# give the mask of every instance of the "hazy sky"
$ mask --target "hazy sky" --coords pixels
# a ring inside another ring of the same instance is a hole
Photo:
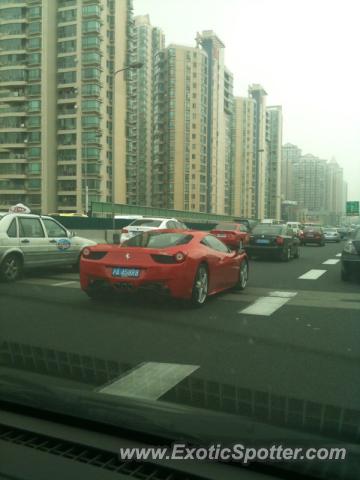
[[[166,44],[177,43],[194,46],[196,31],[214,30],[225,45],[225,63],[234,75],[234,94],[247,97],[247,86],[252,83],[261,83],[268,94],[267,105],[282,105],[284,118],[283,140],[297,145],[306,153],[311,153],[325,159],[335,158],[344,169],[345,179],[349,184],[349,199],[360,199],[360,29],[359,25],[360,5],[359,0],[134,0],[135,14],[149,14],[152,25],[162,28],[166,37]]]

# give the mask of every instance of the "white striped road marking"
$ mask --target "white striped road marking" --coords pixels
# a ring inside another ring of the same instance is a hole
[[[326,265],[334,265],[336,264],[341,260],[337,259],[331,259],[324,261],[323,264]]]
[[[63,286],[76,283],[76,281],[65,281],[67,282],[62,282],[51,284],[51,286]]]
[[[336,253],[336,257],[341,257],[342,255],[342,253],[338,253],[337,255]]]
[[[135,368],[125,375],[98,390],[101,393],[113,395],[142,398],[154,400],[159,398],[176,385],[199,368],[199,365],[191,365],[153,362],[146,362]]]
[[[286,304],[289,300],[297,295],[297,292],[277,291],[269,292],[269,296],[258,298],[253,304],[246,308],[242,310],[238,311],[238,313],[245,314],[265,316],[269,316],[281,307]]]
[[[299,277],[298,278],[300,279],[315,280],[322,276],[327,270],[312,269],[307,272]]]

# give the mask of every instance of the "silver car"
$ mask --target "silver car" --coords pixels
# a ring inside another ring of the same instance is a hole
[[[20,277],[22,270],[39,267],[45,267],[68,266],[77,267],[82,249],[86,246],[95,245],[97,242],[76,236],[51,217],[20,213],[0,213],[0,276],[2,280],[13,281]]]
[[[330,242],[328,241],[340,242],[341,238],[340,234],[337,228],[324,228],[323,231],[324,231],[324,235],[325,241]]]

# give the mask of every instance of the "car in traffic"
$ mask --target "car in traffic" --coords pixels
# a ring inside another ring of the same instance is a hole
[[[359,275],[360,271],[360,229],[358,229],[351,239],[347,241],[344,246],[341,256],[341,279],[344,281],[349,281],[354,274]]]
[[[147,217],[137,219],[133,220],[129,225],[122,229],[120,238],[120,242],[122,243],[139,234],[145,232],[158,229],[158,230],[167,229],[187,229],[186,225],[175,218],[148,217]]]
[[[302,243],[303,245],[312,244],[316,244],[320,246],[325,246],[325,238],[323,230],[321,227],[313,226],[305,226],[304,231],[303,229]]]
[[[246,287],[249,272],[247,256],[244,251],[232,251],[222,242],[209,232],[188,230],[154,230],[140,233],[120,245],[102,244],[83,249],[80,264],[80,277],[81,287],[89,297],[96,299],[102,298],[110,292],[134,292],[145,289],[160,294],[167,294],[174,298],[188,300],[193,306],[200,306],[204,304],[208,296],[233,287],[242,290]]]
[[[56,220],[48,216],[42,216],[29,213],[0,212],[0,279],[8,282],[17,280],[22,274],[24,270],[42,267],[51,267],[70,266],[74,269],[78,269],[80,255],[84,247],[96,245],[95,241],[80,237],[69,231]]]
[[[260,222],[257,220],[248,218],[236,217],[237,218],[233,218],[233,221],[237,223],[241,224],[247,227],[249,232],[253,231],[251,230]]]
[[[248,228],[244,225],[238,223],[224,222],[216,225],[216,227],[209,232],[214,235],[218,238],[229,247],[232,249],[238,249],[249,243],[249,232]]]
[[[323,229],[325,241],[327,242],[331,242],[331,241],[339,243],[341,239],[340,233],[339,232],[337,228],[331,227],[327,227]]]
[[[250,236],[250,242],[244,247],[249,257],[263,257],[267,256],[273,258],[279,259],[283,261],[288,261],[293,258],[298,258],[300,254],[300,241],[292,229],[287,226],[288,225],[258,224],[253,230]]]

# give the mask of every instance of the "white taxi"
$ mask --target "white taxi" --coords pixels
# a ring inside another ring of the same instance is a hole
[[[54,219],[48,216],[31,214],[29,209],[21,205],[13,206],[8,212],[0,212],[0,278],[5,281],[14,281],[19,278],[24,270],[32,268],[45,267],[70,266],[77,268],[81,252],[86,246],[96,245],[95,241],[76,236]]]

